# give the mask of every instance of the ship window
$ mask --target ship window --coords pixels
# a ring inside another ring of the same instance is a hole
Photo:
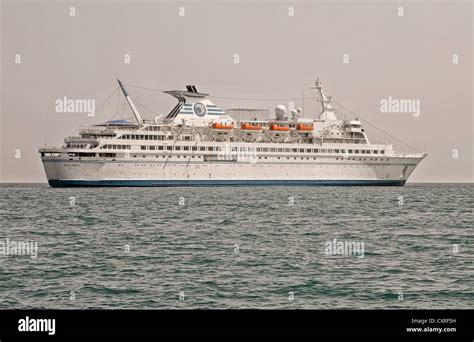
[[[351,149],[349,149],[348,152],[351,153],[354,151]]]
[[[183,149],[187,151],[189,150],[189,146],[184,146]]]
[[[149,146],[150,150],[155,150],[155,146],[150,146],[150,148]]]
[[[304,149],[299,149],[300,154],[301,153],[304,152]]]
[[[357,150],[353,151],[357,154],[359,153],[359,150]]]
[[[339,153],[339,149],[335,149],[335,152],[338,153]]]
[[[298,152],[298,149],[294,148],[293,147],[293,152]]]
[[[175,146],[175,150],[178,151],[182,148],[179,146]]]
[[[372,152],[369,150],[367,150],[366,153],[369,154]]]
[[[132,156],[135,158],[138,156],[134,155]]]
[[[142,145],[141,148],[141,150],[146,150],[146,146]]]
[[[205,151],[205,147],[203,146],[201,146],[200,149],[200,151]]]
[[[142,155],[143,158],[146,158],[146,155]]]
[[[276,152],[276,149],[275,148],[271,148],[270,151],[272,152]]]
[[[361,150],[361,153],[364,154],[366,153],[366,150]]]
[[[163,150],[163,146],[158,146],[157,149],[159,150]]]
[[[314,152],[317,153],[318,153],[318,149],[315,149]]]
[[[172,146],[167,146],[167,150],[170,151],[172,150]]]
[[[346,153],[346,150],[344,149],[342,149],[342,153]]]
[[[197,146],[192,146],[192,151],[197,151]]]
[[[311,149],[306,149],[307,154],[308,153],[311,153]]]
[[[383,154],[386,152],[383,150],[380,151],[382,155]]]

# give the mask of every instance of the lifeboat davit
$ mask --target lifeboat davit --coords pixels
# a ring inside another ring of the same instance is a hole
[[[311,124],[298,124],[296,128],[298,132],[299,131],[313,131],[314,129],[313,125]]]
[[[226,124],[218,122],[214,123],[213,122],[212,127],[213,129],[230,130],[234,128],[234,125],[232,123]]]
[[[262,131],[263,129],[262,125],[249,123],[244,123],[241,125],[241,129],[243,130],[258,131]]]
[[[286,125],[282,125],[272,124],[270,126],[270,130],[273,131],[285,132],[290,131],[290,127]]]

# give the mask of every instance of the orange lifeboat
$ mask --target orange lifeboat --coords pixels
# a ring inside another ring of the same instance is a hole
[[[249,130],[260,131],[264,128],[261,125],[257,124],[248,123],[244,123],[241,125],[241,129],[244,130]]]
[[[229,130],[234,128],[233,124],[231,123],[229,124],[225,124],[217,122],[215,123],[213,123],[212,126],[213,129],[222,129]]]
[[[271,124],[270,126],[270,130],[273,131],[281,131],[285,132],[290,130],[290,127],[285,125],[281,126],[275,124]]]
[[[298,124],[296,128],[299,131],[313,131],[314,129],[313,125],[309,124]]]

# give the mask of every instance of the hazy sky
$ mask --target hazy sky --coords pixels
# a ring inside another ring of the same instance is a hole
[[[55,100],[64,98],[95,99],[98,105],[115,89],[117,76],[126,83],[161,89],[184,89],[185,84],[195,84],[199,90],[218,96],[261,98],[291,98],[311,95],[308,89],[319,76],[328,93],[345,106],[359,113],[367,120],[405,142],[430,153],[409,179],[413,182],[446,181],[473,181],[472,34],[473,2],[361,2],[348,1],[328,2],[183,1],[67,2],[15,2],[3,1],[1,5],[1,97],[0,182],[46,182],[37,148],[45,144],[59,145],[87,119],[87,114],[55,113]],[[176,102],[168,95],[130,88],[131,96],[158,114],[166,114]],[[388,98],[420,100],[421,110],[419,117],[406,113],[380,113],[380,101]],[[239,101],[215,98],[214,102],[221,107],[271,108],[286,101]],[[119,99],[115,96],[89,123],[97,123],[116,113]],[[305,99],[305,117],[315,117],[319,112],[319,104]],[[369,136],[393,141],[366,126]],[[142,110],[142,115],[151,119],[154,115]],[[403,8],[403,16],[398,15],[400,3]],[[130,63],[124,63],[126,54],[130,55]],[[71,16],[71,6],[75,6],[75,16]],[[180,16],[180,7],[184,7],[184,16]]]

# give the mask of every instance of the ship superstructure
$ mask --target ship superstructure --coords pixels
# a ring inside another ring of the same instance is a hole
[[[194,85],[186,86],[186,91],[174,90],[164,92],[178,99],[177,105],[167,115],[148,120],[142,118],[123,84],[117,80],[135,118],[135,123],[124,120],[111,120],[104,123],[80,130],[78,135],[66,138],[61,147],[45,147],[39,149],[49,184],[54,187],[85,186],[185,186],[288,185],[403,185],[426,153],[397,153],[389,143],[371,144],[359,119],[339,120],[336,116],[331,97],[326,95],[318,78],[315,87],[322,111],[316,119],[303,118],[301,109],[292,109],[289,113],[283,105],[276,106],[274,118],[263,120],[235,120],[212,102],[208,94],[200,93]]]

